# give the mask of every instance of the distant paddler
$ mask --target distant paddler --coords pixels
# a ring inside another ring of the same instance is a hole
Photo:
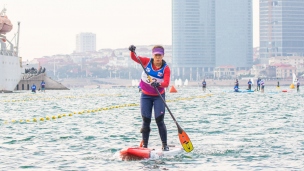
[[[248,90],[250,90],[251,92],[252,83],[251,79],[249,79],[248,84]]]
[[[260,83],[261,79],[259,77],[257,80],[257,89],[255,90],[259,91],[260,89]]]
[[[238,79],[236,79],[235,86],[234,87],[234,91],[237,92],[238,92],[239,86]]]
[[[259,82],[261,87],[261,92],[264,93],[264,81],[263,80],[259,80],[261,81]]]
[[[138,86],[139,92],[143,91],[142,90],[139,84]]]
[[[42,80],[41,85],[41,92],[45,92],[45,88],[46,82],[45,84],[44,80]]]
[[[277,88],[279,89],[280,88],[279,81],[277,83]]]
[[[206,83],[205,78],[202,83],[202,86],[203,92],[206,92]]]
[[[300,92],[300,88],[299,90],[300,84],[300,82],[297,78],[297,92]]]
[[[32,93],[36,93],[36,86],[33,82],[32,88],[31,86]]]

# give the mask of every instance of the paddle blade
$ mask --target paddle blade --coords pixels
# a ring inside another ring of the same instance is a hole
[[[182,146],[186,152],[191,152],[193,150],[193,146],[191,141],[190,140],[190,139],[186,133],[180,126],[177,122],[176,123],[178,130],[178,134],[180,142]]]
[[[178,132],[180,142],[183,148],[186,152],[191,152],[193,150],[193,146],[191,141],[190,140],[190,139],[186,133],[186,132],[182,130],[181,133],[179,130],[179,134]]]

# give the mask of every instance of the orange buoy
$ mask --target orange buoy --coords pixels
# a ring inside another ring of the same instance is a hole
[[[174,86],[171,86],[170,90],[168,91],[171,93],[176,93],[177,91]]]
[[[282,90],[282,92],[287,92],[287,90]]]

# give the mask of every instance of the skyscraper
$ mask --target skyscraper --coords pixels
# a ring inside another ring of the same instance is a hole
[[[96,51],[96,34],[92,33],[81,33],[76,35],[76,52],[92,52]]]
[[[172,5],[172,41],[173,55],[172,53],[173,71],[174,75],[180,78],[201,79],[208,75],[213,75],[213,69],[218,66],[225,65],[232,65],[239,69],[244,69],[252,67],[252,5],[251,0],[231,0],[227,1],[209,0],[173,0]]]
[[[260,0],[260,58],[262,63],[268,63],[268,58],[276,56],[291,56],[295,55],[304,56],[304,19],[303,21],[304,13],[304,0]]]

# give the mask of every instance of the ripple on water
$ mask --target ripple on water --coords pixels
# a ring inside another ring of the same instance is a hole
[[[302,101],[304,94],[290,93],[268,94],[276,89],[268,88],[264,94],[258,92],[252,93],[228,93],[232,88],[211,88],[212,96],[207,96],[199,88],[192,87],[188,88],[178,88],[178,93],[166,93],[166,99],[169,107],[177,121],[191,139],[195,149],[190,153],[185,153],[169,158],[162,158],[158,160],[122,161],[117,155],[122,148],[132,146],[137,146],[141,139],[140,129],[141,125],[141,119],[140,110],[138,105],[140,94],[136,88],[98,89],[94,90],[82,89],[73,89],[69,91],[48,91],[44,93],[31,94],[27,92],[6,94],[1,94],[0,108],[2,108],[0,120],[0,170],[28,169],[33,170],[190,170],[303,170],[304,151]],[[180,145],[176,126],[168,112],[166,112],[165,121],[168,131],[168,144]],[[152,118],[149,146],[162,146],[155,121]],[[107,110],[96,111],[100,109],[123,104],[138,104],[133,106],[120,107]],[[50,120],[39,121],[48,116]],[[91,111],[79,114],[80,111]],[[33,122],[33,118],[37,118],[37,122]],[[63,115],[59,119],[58,115]]]

